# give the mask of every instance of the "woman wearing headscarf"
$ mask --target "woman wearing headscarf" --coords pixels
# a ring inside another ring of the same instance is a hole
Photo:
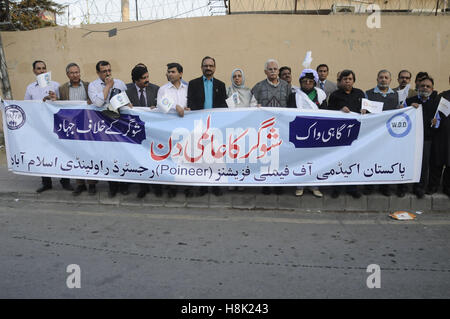
[[[232,107],[244,107],[257,106],[257,101],[251,92],[249,88],[245,87],[245,77],[244,73],[242,69],[237,68],[232,71],[231,78],[231,86],[227,90],[227,96],[228,98],[232,97],[232,103],[227,106]],[[233,104],[235,106],[229,106]]]
[[[227,96],[228,98],[232,97],[232,102],[227,102],[229,108],[248,107],[253,106],[257,106],[257,101],[251,92],[249,88],[245,87],[245,78],[244,73],[242,69],[237,68],[232,71],[231,78],[231,86],[227,90]],[[229,190],[243,190],[243,187],[229,187]]]

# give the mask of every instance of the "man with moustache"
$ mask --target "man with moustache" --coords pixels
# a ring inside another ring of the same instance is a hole
[[[337,84],[331,81],[327,80],[328,75],[329,73],[329,69],[327,65],[325,64],[319,64],[316,69],[316,70],[318,74],[319,80],[316,86],[323,90],[326,94],[327,98],[327,100],[330,95],[330,94],[338,89]]]
[[[264,107],[287,107],[290,94],[291,94],[291,85],[285,81],[279,78],[278,66],[278,62],[273,59],[269,59],[264,66],[264,72],[267,78],[259,82],[253,87],[251,91],[254,96],[260,105]]]
[[[149,82],[149,73],[147,68],[140,65],[133,67],[131,74],[132,80],[134,85],[128,87],[126,91],[128,97],[130,101],[133,106],[149,107],[154,108],[156,105],[159,86],[156,85]]]
[[[438,181],[434,180],[434,176],[430,174],[431,159],[432,145],[440,127],[440,117],[436,115],[439,102],[437,92],[433,90],[434,86],[434,80],[430,77],[425,77],[418,84],[418,88],[417,95],[406,99],[405,104],[417,108],[422,104],[423,122],[423,136],[424,140],[423,145],[423,149],[421,173],[420,182],[413,185],[413,193],[420,199],[424,197],[425,191],[427,185],[439,185]],[[400,191],[406,192],[406,184],[401,185],[405,185]],[[399,194],[399,196],[404,195],[404,194]]]
[[[166,75],[168,82],[159,88],[157,98],[157,106],[161,105],[163,98],[168,97],[174,102],[174,106],[167,113],[176,113],[180,117],[184,116],[185,111],[189,111],[189,108],[187,108],[187,98],[188,84],[182,80],[183,71],[183,67],[178,63],[168,63],[167,66],[167,70]],[[168,185],[168,194],[167,192],[169,198],[175,197],[177,193],[177,186],[172,185]]]
[[[59,96],[59,83],[50,80],[50,84],[44,88],[39,85],[36,80],[27,86],[25,95],[23,100],[37,100],[41,101],[52,100],[56,100]],[[46,62],[39,60],[37,60],[32,63],[33,72],[35,76],[42,74],[47,73]],[[47,190],[52,189],[52,179],[49,177],[42,177],[42,186],[37,189],[36,192],[40,193]],[[70,179],[66,178],[61,178],[60,182],[64,190],[74,191],[70,183]]]
[[[391,110],[396,109],[400,107],[399,97],[397,92],[393,90],[389,87],[391,82],[391,73],[387,70],[380,70],[377,75],[377,85],[376,87],[365,92],[367,99],[371,101],[382,102],[383,104],[383,111]],[[390,196],[391,192],[390,188],[388,184],[384,184],[379,186],[380,193],[386,196]],[[365,185],[363,192],[366,195],[370,195],[373,189],[373,185]]]
[[[215,78],[214,75],[216,68],[216,63],[214,58],[207,56],[202,59],[201,68],[203,74],[201,77],[191,80],[188,86],[187,103],[187,107],[192,110],[196,110],[227,107],[226,100],[227,99],[225,83]]]
[[[330,95],[328,102],[328,109],[333,110],[339,110],[346,113],[352,112],[361,113],[361,105],[362,99],[366,97],[362,90],[353,87],[356,80],[355,73],[351,70],[343,70],[340,74],[338,80],[340,88]],[[354,198],[356,199],[361,197],[361,194],[358,190],[356,185],[346,185],[346,192]],[[340,186],[335,186],[331,195],[331,197],[336,198],[340,195]]]
[[[131,74],[132,80],[134,84],[132,86],[128,86],[126,93],[130,101],[133,106],[147,107],[154,108],[156,105],[156,100],[159,86],[153,84],[149,82],[149,73],[146,67],[141,64],[137,64],[132,70]],[[144,183],[139,183],[139,190],[137,194],[137,198],[143,198],[148,193],[149,189],[149,185]],[[153,184],[153,188],[154,192],[157,197],[161,197],[163,193],[162,190],[162,186],[158,184]]]
[[[440,113],[441,122],[439,132],[438,132],[435,140],[433,140],[432,153],[431,158],[432,156],[430,171],[430,182],[427,194],[429,194],[436,192],[440,185],[441,175],[442,179],[443,193],[450,197],[450,116],[446,117],[444,114]],[[450,102],[450,90],[446,90],[437,97],[438,103],[443,98]],[[450,82],[450,76],[449,78],[449,84]]]
[[[109,102],[112,94],[116,93],[126,92],[126,86],[124,82],[119,79],[112,78],[112,69],[110,63],[107,61],[101,60],[96,65],[96,70],[98,78],[89,84],[88,89],[88,97],[96,107],[105,107]],[[115,182],[109,181],[109,198],[115,197],[119,190],[124,195],[129,194],[128,187],[128,183]]]
[[[290,84],[279,77],[279,65],[277,61],[273,59],[266,60],[264,67],[264,72],[267,78],[259,82],[252,88],[251,92],[261,107],[288,107],[289,102],[289,98],[292,92]],[[273,190],[269,187],[262,187],[262,194],[269,195]],[[275,193],[279,195],[283,193],[283,187],[274,187],[273,189]]]
[[[279,78],[285,81],[289,84],[291,85],[291,92],[293,93],[297,92],[296,91],[299,87],[292,85],[292,73],[291,68],[287,66],[284,66],[279,69]]]
[[[203,74],[201,77],[191,80],[188,85],[187,98],[187,106],[191,111],[216,108],[226,108],[227,106],[226,101],[227,97],[225,83],[215,78],[214,75],[216,68],[216,64],[215,59],[209,56],[207,56],[202,59],[201,68]],[[219,196],[223,194],[222,189],[218,186],[211,188],[214,195]],[[203,186],[200,187],[198,195],[202,196],[208,192],[208,187]],[[193,195],[192,188],[185,188],[185,194],[188,198]]]

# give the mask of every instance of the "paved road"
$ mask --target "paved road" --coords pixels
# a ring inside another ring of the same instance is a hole
[[[413,221],[403,222],[391,220],[385,213],[312,213],[191,208],[127,207],[102,205],[50,204],[18,201],[1,201],[0,218],[0,298],[394,298],[450,298],[450,213],[424,213]],[[380,288],[368,289],[366,281],[370,274],[366,270],[371,263],[381,266]],[[67,266],[73,264],[80,265],[80,289],[67,287],[67,278],[76,274],[67,272]]]

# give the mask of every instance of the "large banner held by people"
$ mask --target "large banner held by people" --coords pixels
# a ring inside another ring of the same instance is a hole
[[[420,178],[423,142],[422,110],[410,107],[376,114],[359,114],[334,111],[260,107],[235,109],[219,109],[186,112],[184,117],[145,108],[122,109],[120,118],[111,118],[99,108],[79,102],[5,101],[2,107],[8,166],[14,173],[27,175],[149,183],[189,185],[272,186],[370,184],[393,184],[418,182]]]

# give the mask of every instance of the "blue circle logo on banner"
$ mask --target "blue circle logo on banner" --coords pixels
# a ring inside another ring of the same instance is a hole
[[[390,135],[397,138],[406,137],[404,136],[408,135],[411,130],[412,126],[411,120],[408,115],[404,113],[400,113],[393,116],[386,122],[387,129]]]
[[[5,107],[5,109],[6,123],[8,128],[11,130],[15,130],[20,128],[25,124],[26,118],[25,112],[23,110],[20,106],[16,105],[9,105]]]

